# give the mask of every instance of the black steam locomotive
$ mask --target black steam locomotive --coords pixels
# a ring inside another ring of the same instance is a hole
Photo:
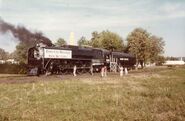
[[[124,53],[122,52],[112,52],[105,49],[96,48],[67,45],[59,47],[48,47],[42,44],[38,44],[37,46],[33,47],[28,50],[28,73],[29,75],[33,75],[44,74],[48,72],[55,74],[64,74],[72,72],[74,65],[77,69],[77,73],[82,73],[89,72],[91,68],[92,69],[97,72],[101,70],[102,66],[106,66],[108,70],[113,71],[117,71],[119,66],[130,68],[134,68],[135,62],[136,64],[136,59],[133,55]]]

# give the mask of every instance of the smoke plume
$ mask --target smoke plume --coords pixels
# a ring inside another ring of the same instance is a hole
[[[28,29],[23,26],[15,26],[6,22],[0,18],[0,33],[4,34],[9,31],[12,32],[13,36],[19,40],[19,41],[24,43],[27,44],[33,44],[33,43],[35,44],[41,42],[49,46],[53,45],[52,44],[52,42],[40,32],[32,32],[28,30]]]

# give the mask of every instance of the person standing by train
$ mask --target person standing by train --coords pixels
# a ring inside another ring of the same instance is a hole
[[[90,70],[91,75],[93,76],[93,65],[91,65]]]
[[[125,70],[125,75],[128,75],[128,71],[126,67],[125,66],[124,72]]]
[[[120,77],[124,76],[123,75],[123,67],[121,67],[123,66],[119,67],[120,71]]]
[[[107,66],[104,66],[104,76],[107,77]]]
[[[101,71],[101,77],[104,77],[104,66],[102,66]]]
[[[106,77],[107,75],[107,67],[105,66],[104,65],[101,69],[101,77]]]
[[[76,72],[77,68],[76,65],[74,65],[73,70],[73,76],[76,76]]]

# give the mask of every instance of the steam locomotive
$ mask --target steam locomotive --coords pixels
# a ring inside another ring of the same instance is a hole
[[[52,73],[53,74],[64,74],[72,72],[74,65],[77,69],[77,73],[82,73],[89,72],[92,68],[94,72],[98,72],[101,70],[102,66],[106,66],[109,71],[116,71],[118,70],[120,66],[130,68],[134,68],[135,62],[136,64],[136,59],[133,55],[121,52],[114,52],[104,49],[81,46],[78,46],[66,45],[59,47],[50,47],[43,45],[45,44],[40,43],[33,47],[28,50],[28,75],[35,75],[44,74],[48,72]]]

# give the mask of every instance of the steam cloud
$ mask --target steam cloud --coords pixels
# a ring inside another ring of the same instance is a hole
[[[36,32],[34,33],[30,31],[26,28],[23,26],[15,26],[6,22],[0,18],[0,33],[3,34],[4,34],[9,31],[12,32],[12,33],[15,38],[19,38],[17,39],[21,42],[27,43],[25,44],[33,43],[37,43],[41,42],[49,46],[53,45],[52,44],[52,42],[40,32]]]

